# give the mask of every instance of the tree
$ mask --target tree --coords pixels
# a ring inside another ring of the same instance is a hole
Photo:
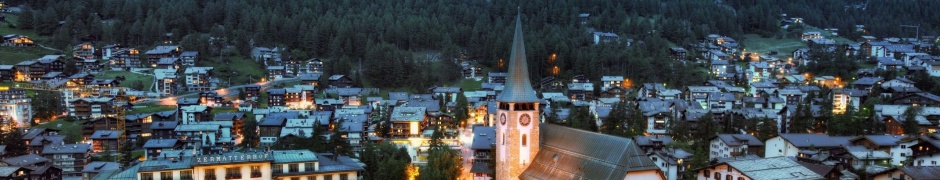
[[[257,128],[258,128],[258,123],[253,116],[248,116],[244,121],[243,125],[241,130],[243,138],[241,146],[248,148],[252,148],[257,147],[260,143],[260,139]]]
[[[456,93],[458,94],[453,94],[458,97],[456,97],[456,106],[454,112],[455,120],[458,122],[466,122],[466,121],[469,117],[469,104],[467,98],[461,93]]]
[[[635,109],[630,112],[630,117],[626,119],[627,132],[626,132],[628,136],[634,136],[643,135],[646,131],[646,130],[649,125],[647,119],[644,115],[640,109]],[[676,121],[671,116],[669,121]]]
[[[792,119],[792,122],[789,123],[790,125],[788,133],[806,133],[814,123],[812,112],[810,105],[805,103],[799,103],[796,108],[796,110]]]
[[[23,8],[17,19],[16,26],[17,28],[22,29],[31,29],[33,28],[34,14],[32,8],[27,7]]]
[[[625,102],[618,102],[614,104],[607,118],[602,119],[603,123],[600,128],[602,133],[607,134],[624,137],[631,137],[636,134],[628,133],[627,128],[625,123],[628,118],[628,111]]]
[[[904,118],[902,124],[902,130],[903,130],[905,134],[913,136],[920,136],[922,132],[921,131],[918,123],[917,122],[916,117],[920,114],[921,110],[921,108],[916,106],[911,106],[913,107],[908,107],[902,115]]]
[[[2,135],[2,139],[0,139],[0,144],[6,145],[6,152],[10,157],[24,155],[28,154],[28,147],[22,139],[23,135],[21,131],[16,129],[11,129],[6,132],[0,132],[0,135]]]
[[[443,133],[437,130],[435,130],[431,140],[428,158],[428,162],[426,167],[420,169],[419,176],[420,179],[425,180],[456,179],[460,176],[463,164],[461,160],[461,156],[454,150],[442,142]]]
[[[118,161],[122,166],[123,167],[128,167],[132,161],[140,157],[137,157],[133,156],[134,145],[130,143],[124,142],[120,148],[119,149]]]
[[[569,117],[569,127],[595,132],[597,131],[597,126],[587,107],[572,107],[572,113]]]
[[[364,146],[363,150],[360,154],[360,159],[365,165],[363,173],[364,179],[386,179],[390,180],[407,179],[407,172],[409,169],[411,160],[407,152],[400,154],[401,150],[405,150],[404,147],[400,148],[393,144],[385,142],[379,144],[367,143]]]
[[[691,127],[690,127],[688,122],[684,120],[671,120],[673,121],[669,121],[668,131],[670,131],[667,133],[671,134],[675,141],[679,141],[686,142],[692,140],[692,134],[688,133],[691,131]]]
[[[765,141],[769,139],[778,135],[778,127],[777,122],[773,120],[768,118],[760,118],[756,130],[756,137],[761,141]]]
[[[36,91],[36,95],[33,99],[31,103],[34,111],[33,118],[43,121],[49,121],[53,120],[56,116],[64,112],[64,107],[62,106],[61,95],[54,91]]]
[[[329,142],[330,146],[328,147],[334,148],[333,150],[334,154],[350,156],[353,155],[352,149],[347,139],[342,137],[340,133],[344,127],[345,120],[341,119],[336,122],[338,128],[334,128],[330,134]],[[315,133],[313,136],[315,137],[320,136]]]

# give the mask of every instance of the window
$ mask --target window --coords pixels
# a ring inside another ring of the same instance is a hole
[[[931,161],[932,166],[933,165],[936,165],[937,164],[936,161]]]
[[[226,168],[226,179],[239,179],[242,177],[241,174],[241,170],[239,167],[236,167],[232,168]]]
[[[299,172],[299,164],[288,164],[289,169],[288,169],[289,171],[287,172]]]
[[[907,154],[904,153],[900,153],[900,156],[905,156]]]
[[[324,178],[324,180],[331,180],[332,179],[332,175],[325,175]]]
[[[727,172],[732,172],[732,168],[730,166],[727,168]]]
[[[308,175],[307,180],[316,180],[317,179],[316,176],[309,176]]]
[[[315,168],[313,167],[315,166],[314,163],[304,163],[304,170],[305,172],[309,172],[314,171]]]
[[[340,180],[348,180],[349,174],[342,174],[338,177],[340,177]]]
[[[713,175],[715,180],[720,180],[720,173],[718,172],[714,172],[714,174]]]
[[[733,176],[731,175],[726,175],[725,180],[732,180],[733,178]]]
[[[153,176],[152,173],[141,173],[141,175],[140,179],[143,180],[153,180]]]
[[[745,180],[745,178],[743,177],[738,177],[737,180]]]
[[[906,148],[906,145],[901,145],[902,150],[904,148]]]
[[[190,180],[194,179],[192,177],[192,171],[190,170],[184,170],[180,172],[180,180]]]
[[[300,177],[292,177],[291,180],[300,180]]]
[[[709,174],[710,174],[709,170],[704,170],[703,172],[703,176],[706,177],[706,180]]]
[[[250,166],[250,170],[251,172],[250,177],[253,178],[257,178],[262,176],[260,169],[260,166],[256,165],[254,166]]]
[[[170,171],[166,172],[160,172],[160,179],[163,180],[173,180],[172,172],[168,172]]]
[[[528,135],[524,134],[522,136],[522,146],[526,146],[527,144],[527,136]]]
[[[215,172],[215,170],[213,169],[205,169],[205,179],[216,179]]]
[[[273,173],[283,173],[282,167],[283,168],[281,164],[275,164],[271,166],[273,167]]]

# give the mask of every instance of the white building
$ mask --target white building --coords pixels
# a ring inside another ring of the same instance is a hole
[[[752,158],[740,160],[736,160],[720,163],[702,168],[700,168],[696,174],[696,179],[701,180],[711,180],[715,179],[736,180],[769,179],[823,179],[823,177],[809,169],[799,164],[795,161],[786,157],[774,157],[770,158]]]
[[[765,152],[764,157],[768,158],[773,157],[779,157],[783,156],[788,157],[796,157],[801,150],[824,150],[834,148],[840,148],[845,145],[850,145],[849,140],[852,137],[840,136],[830,136],[823,134],[780,134],[779,136],[769,139],[765,143]],[[823,151],[824,154],[829,152],[827,151]]]
[[[764,144],[754,136],[746,134],[719,134],[710,140],[709,152],[709,159],[736,157],[756,153],[748,149],[755,149],[755,151]]]
[[[198,180],[221,179],[279,179],[302,180],[331,180],[335,179],[354,180],[358,178],[357,172],[364,169],[349,157],[315,153],[308,150],[286,150],[282,151],[234,153],[219,154],[215,155],[172,157],[147,160],[138,165],[113,175],[107,178],[121,178],[129,174],[133,175],[138,179],[187,179]]]
[[[664,150],[651,153],[648,156],[652,159],[654,164],[663,172],[666,177],[666,180],[673,180],[684,179],[682,176],[686,169],[686,165],[691,158],[692,154],[688,152],[681,149],[664,149]]]
[[[5,132],[9,129],[2,129],[7,127],[26,128],[30,126],[32,119],[32,114],[31,99],[26,94],[25,90],[17,89],[4,88],[0,90],[0,124],[2,124],[0,130]]]

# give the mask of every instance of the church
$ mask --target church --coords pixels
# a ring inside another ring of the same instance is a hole
[[[515,31],[512,46],[507,79],[504,90],[497,97],[496,148],[494,149],[496,154],[496,179],[664,179],[663,173],[646,155],[632,139],[608,135],[555,125],[539,123],[539,99],[531,85],[527,66],[520,13],[516,18]]]

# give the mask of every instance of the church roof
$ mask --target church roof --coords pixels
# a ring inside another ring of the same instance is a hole
[[[522,31],[521,14],[517,16],[514,38],[511,49],[511,53],[509,65],[509,76],[507,79],[504,90],[497,97],[497,101],[502,102],[539,102],[539,99],[536,95],[531,85],[528,72],[526,58],[523,34]]]
[[[658,170],[658,168],[635,143],[632,139],[619,137],[548,124],[539,124],[541,143],[540,150],[532,161],[531,165],[520,175],[520,179],[623,179],[630,172],[650,170]],[[610,146],[614,143],[618,146]]]

